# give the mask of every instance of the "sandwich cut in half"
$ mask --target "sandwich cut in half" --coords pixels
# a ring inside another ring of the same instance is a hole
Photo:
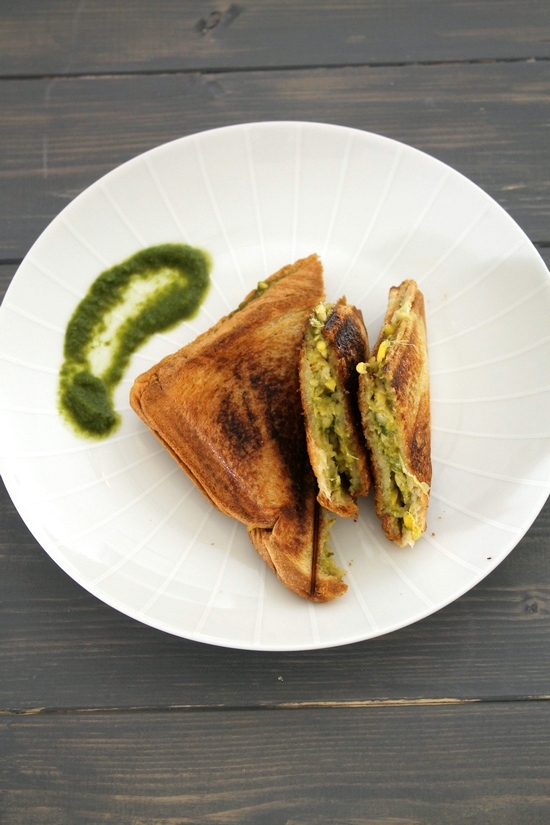
[[[335,304],[319,303],[311,314],[305,333],[300,363],[300,385],[306,425],[307,442],[310,459],[319,486],[318,501],[323,507],[343,517],[358,517],[357,497],[367,495],[370,488],[370,475],[366,448],[358,404],[358,374],[355,366],[368,358],[368,338],[361,311],[350,305],[342,298]]]
[[[365,435],[370,454],[375,494],[375,508],[386,536],[400,546],[413,545],[425,530],[431,480],[431,432],[429,378],[425,313],[423,295],[413,280],[405,280],[401,285],[390,289],[387,311],[381,331],[368,361],[358,365],[359,379],[359,402]]]
[[[316,502],[317,484],[308,459],[300,396],[298,368],[304,328],[312,308],[324,297],[322,265],[316,254],[287,266],[258,285],[234,311],[196,339],[137,378],[131,390],[130,404],[215,508],[245,524],[252,544],[286,587],[306,599],[323,602],[342,594],[347,589],[342,572],[335,564],[328,543],[332,517]]]

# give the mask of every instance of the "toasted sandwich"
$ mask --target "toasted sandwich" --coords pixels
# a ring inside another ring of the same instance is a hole
[[[381,331],[368,361],[359,365],[359,402],[365,435],[370,454],[376,509],[386,536],[401,547],[412,545],[425,532],[431,481],[431,433],[429,377],[424,299],[414,280],[406,280],[399,286],[390,289],[387,311]]]
[[[312,308],[324,298],[322,264],[314,254],[285,267],[261,283],[243,301],[237,309],[191,343],[166,358],[136,379],[130,394],[131,406],[168,450],[199,489],[219,511],[244,523],[255,548],[285,586],[306,599],[325,602],[346,591],[342,572],[334,563],[328,542],[331,517],[316,502],[317,486],[308,457],[299,388],[298,366],[305,325]]]
[[[368,358],[368,337],[360,310],[350,305],[342,298],[335,304],[319,303],[311,313],[304,338],[300,362],[300,385],[305,418],[308,452],[318,483],[318,502],[325,508],[340,516],[358,518],[357,497],[367,495],[370,487],[370,475],[366,448],[358,405],[358,374],[355,366]]]

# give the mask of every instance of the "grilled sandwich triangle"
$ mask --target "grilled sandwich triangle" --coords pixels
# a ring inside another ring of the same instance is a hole
[[[331,517],[316,501],[317,485],[308,458],[299,383],[299,360],[305,325],[313,307],[324,298],[322,265],[316,254],[282,268],[245,297],[239,308],[188,345],[166,358],[136,379],[130,394],[130,405],[162,443],[216,509],[246,525],[252,544],[285,586],[302,597],[314,601],[328,601],[348,589],[342,580],[343,573],[334,563],[327,543]]]

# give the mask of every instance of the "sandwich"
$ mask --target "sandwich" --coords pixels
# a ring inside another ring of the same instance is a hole
[[[322,602],[335,598],[347,590],[342,570],[336,566],[328,543],[332,516],[316,502],[317,484],[308,457],[300,395],[298,366],[304,330],[311,309],[324,298],[322,266],[316,254],[287,266],[258,285],[235,310],[194,341],[163,360],[136,379],[130,393],[131,406],[215,508],[246,525],[253,546],[286,587],[306,599]]]
[[[423,295],[413,280],[405,280],[400,286],[391,288],[384,322],[370,358],[356,367],[359,373],[359,403],[366,441],[369,449],[375,497],[375,509],[387,538],[402,547],[413,545],[425,530],[431,480],[431,434],[429,380],[425,312]]]
[[[319,303],[311,313],[304,338],[300,362],[300,386],[305,419],[308,453],[319,487],[318,502],[325,508],[340,516],[358,518],[357,497],[367,495],[370,487],[370,475],[366,448],[358,405],[358,374],[355,366],[368,358],[368,339],[361,311],[350,305],[342,298],[335,304]]]

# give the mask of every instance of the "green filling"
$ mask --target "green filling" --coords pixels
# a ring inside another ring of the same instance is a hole
[[[376,451],[382,450],[388,462],[388,475],[383,482],[385,506],[386,512],[400,521],[400,527],[404,532],[410,531],[411,540],[415,541],[421,536],[422,531],[411,512],[411,506],[413,502],[413,493],[415,486],[421,486],[417,480],[406,472],[403,455],[397,443],[397,431],[396,424],[389,400],[387,389],[379,378],[375,376],[375,390],[373,395],[369,400],[369,418],[370,430],[377,442]]]
[[[327,548],[322,553],[319,565],[319,569],[324,575],[342,579],[345,574],[344,570],[336,565],[332,551]]]
[[[345,576],[345,571],[336,564],[334,560],[334,554],[331,547],[330,540],[330,530],[335,522],[334,518],[327,517],[325,527],[325,532],[318,562],[318,570],[324,575],[334,577],[341,579]]]
[[[64,361],[60,371],[59,392],[60,411],[79,434],[98,438],[108,436],[118,425],[120,418],[114,407],[113,394],[124,373],[135,350],[157,332],[164,331],[195,315],[207,292],[211,262],[207,253],[183,244],[165,244],[144,249],[123,262],[100,274],[76,309],[67,326],[64,344]]]
[[[359,487],[361,482],[357,468],[357,458],[354,454],[347,430],[345,404],[342,392],[337,385],[335,376],[330,364],[328,348],[321,331],[332,306],[320,304],[310,320],[307,352],[309,393],[313,416],[314,435],[324,454],[326,461],[324,480],[327,489],[332,495],[347,492],[354,494]]]
[[[383,453],[387,461],[386,473],[382,483],[384,496],[384,509],[390,515],[400,521],[399,526],[405,538],[415,541],[421,537],[422,531],[413,514],[415,499],[415,492],[418,488],[427,494],[429,486],[407,471],[404,456],[397,442],[397,428],[392,400],[394,392],[384,379],[383,368],[386,355],[396,337],[400,322],[410,316],[411,305],[409,301],[404,301],[395,311],[389,323],[384,326],[384,336],[379,345],[376,355],[372,356],[367,364],[360,364],[356,367],[360,373],[369,372],[373,382],[373,390],[368,402],[368,419],[371,436],[375,441],[373,453]]]
[[[231,312],[228,317],[230,317],[244,308],[253,301],[262,296],[270,286],[274,284],[278,279],[274,279],[270,282],[262,281],[258,282],[256,289],[244,300],[238,305],[236,309]]]

